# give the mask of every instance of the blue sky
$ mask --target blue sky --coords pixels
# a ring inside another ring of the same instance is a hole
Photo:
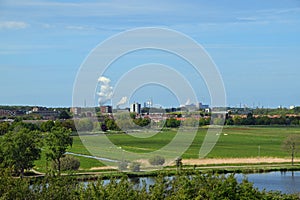
[[[173,29],[181,32],[191,37],[204,47],[216,64],[222,76],[226,89],[228,106],[237,106],[241,104],[270,107],[300,105],[300,53],[300,0],[266,0],[238,1],[234,0],[202,1],[150,1],[82,1],[78,0],[70,1],[45,1],[19,0],[11,1],[1,0],[0,8],[0,105],[33,105],[56,106],[71,106],[73,85],[80,66],[91,50],[107,38],[122,31],[139,27],[160,27]],[[153,96],[153,90],[146,95],[141,90],[134,93],[142,97],[132,97],[132,100],[146,101],[147,96]],[[200,101],[208,104],[210,100],[205,91],[198,96]],[[168,98],[164,97],[157,104],[168,106]],[[191,82],[200,81],[192,78]]]

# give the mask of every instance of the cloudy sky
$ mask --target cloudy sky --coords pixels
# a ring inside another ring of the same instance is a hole
[[[253,0],[239,1],[235,0],[199,1],[180,1],[174,0],[158,1],[154,0],[148,1],[96,1],[70,0],[66,1],[0,0],[0,105],[19,105],[72,106],[72,99],[73,85],[79,68],[92,49],[108,38],[123,31],[140,27],[159,27],[173,29],[189,36],[203,46],[216,64],[225,84],[228,105],[235,106],[242,104],[270,107],[300,105],[300,0]],[[165,96],[170,92],[159,88],[153,89],[148,91],[144,90],[137,91],[134,96],[128,98],[132,100],[143,101],[148,97],[156,95],[156,103],[167,106],[172,105]],[[199,101],[210,104],[210,99],[203,88],[198,95]],[[191,83],[197,83],[196,79],[190,78]],[[111,80],[112,86],[118,80]]]

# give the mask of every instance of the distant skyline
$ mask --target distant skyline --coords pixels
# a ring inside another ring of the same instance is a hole
[[[241,105],[265,107],[288,107],[292,105],[300,106],[300,36],[300,0],[294,0],[256,0],[248,1],[224,0],[214,1],[194,0],[186,2],[177,0],[155,1],[101,1],[65,0],[61,1],[31,0],[26,1],[20,0],[5,0],[0,2],[0,105],[35,105],[61,107],[70,107],[72,103],[73,84],[80,66],[91,50],[106,39],[123,31],[139,27],[155,27],[170,28],[188,35],[204,47],[218,68],[222,76],[226,90],[228,106],[237,107]],[[153,61],[167,63],[179,71],[186,71],[188,77],[191,82],[199,87],[198,100],[206,104],[210,104],[210,98],[203,81],[198,79],[191,71],[186,70],[188,66],[184,62],[175,60],[165,61],[155,52],[148,51],[130,55],[121,62],[116,62],[106,74],[111,80],[112,87],[119,80],[115,79],[131,67],[146,62]],[[140,88],[131,97],[127,96],[129,102],[137,101],[142,103],[150,98],[157,104],[167,107],[176,106],[178,103],[172,92],[165,88],[155,85]],[[119,65],[123,67],[120,71]]]

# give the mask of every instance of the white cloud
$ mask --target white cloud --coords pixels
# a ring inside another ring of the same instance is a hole
[[[30,25],[24,22],[18,21],[3,21],[5,22],[0,22],[0,29],[23,29],[28,27]]]

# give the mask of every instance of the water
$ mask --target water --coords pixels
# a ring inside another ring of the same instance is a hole
[[[238,181],[242,180],[244,176],[248,178],[248,180],[254,184],[254,187],[256,187],[261,190],[265,189],[268,191],[274,190],[275,191],[280,191],[283,193],[289,194],[296,193],[300,193],[300,172],[298,171],[296,172],[274,172],[255,174],[249,174],[245,175],[241,174],[236,174],[236,177]]]

